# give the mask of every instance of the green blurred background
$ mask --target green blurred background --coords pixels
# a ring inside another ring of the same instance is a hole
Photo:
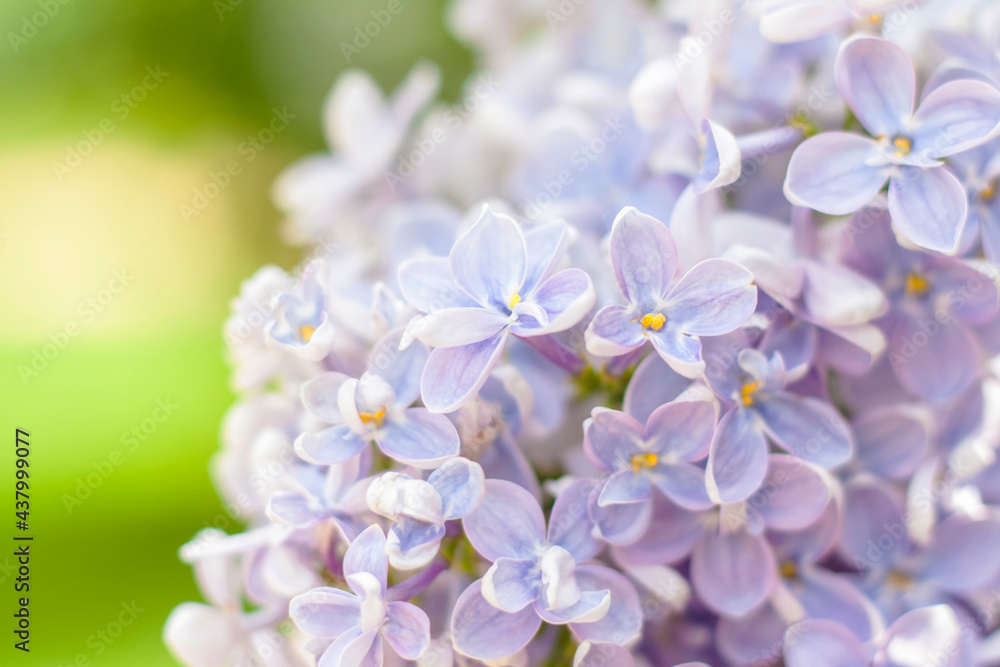
[[[321,101],[338,73],[348,66],[340,48],[387,0],[3,0],[0,7],[0,279],[7,289],[0,291],[0,411],[6,444],[0,450],[0,498],[0,571],[0,665],[175,665],[160,639],[165,617],[178,602],[199,598],[191,573],[177,558],[177,548],[223,511],[206,472],[224,411],[232,402],[221,329],[240,282],[267,261],[293,267],[300,251],[283,245],[268,189],[275,175],[298,157],[324,148],[319,119]],[[417,58],[427,58],[443,66],[445,99],[454,99],[470,66],[470,56],[445,33],[443,0],[403,0],[404,11],[349,63],[372,72],[383,86],[394,87]],[[14,446],[16,427],[31,433],[32,637],[28,656],[13,648],[14,575]],[[286,108],[297,117],[204,211],[186,223],[178,209],[236,154],[238,144],[268,124],[274,108]],[[89,134],[95,148],[67,173],[54,165]],[[149,67],[166,75],[129,109],[120,99],[142,83]],[[123,604],[133,604],[143,611],[117,638],[111,636]],[[144,422],[149,435],[134,448],[122,438]],[[151,422],[158,400],[177,406],[162,423]],[[63,341],[52,359],[35,358],[37,375],[26,374],[35,354]],[[118,294],[104,291],[117,272],[128,280]],[[114,129],[95,142],[101,127]]]

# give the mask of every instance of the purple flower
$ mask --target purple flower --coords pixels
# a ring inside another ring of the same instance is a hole
[[[644,425],[623,412],[596,407],[592,417],[584,423],[584,450],[593,464],[610,475],[595,488],[590,499],[591,514],[604,538],[613,544],[625,544],[641,536],[650,519],[652,507],[652,488],[653,484],[677,505],[692,510],[706,509],[714,505],[706,490],[704,470],[692,464],[707,457],[718,409],[709,396],[691,396],[680,398],[654,410]]]
[[[921,667],[930,664],[952,667],[968,664],[971,656],[963,655],[961,636],[963,631],[954,612],[949,606],[941,604],[914,610],[902,616],[876,638],[864,644],[847,628],[833,620],[805,620],[789,628],[785,635],[784,657],[788,667],[840,667],[848,665],[852,667],[884,666],[891,667]]]
[[[383,663],[383,639],[387,640],[395,652],[404,659],[415,660],[426,650],[430,642],[430,622],[425,612],[415,605],[400,600],[392,601],[392,590],[387,591],[388,558],[386,554],[386,539],[379,526],[372,525],[350,544],[344,559],[344,576],[352,592],[326,587],[317,588],[291,599],[288,612],[301,631],[327,643],[319,660],[319,667],[380,667]]]
[[[301,286],[300,294],[286,293],[279,296],[274,315],[267,329],[267,336],[274,344],[290,350],[300,357],[309,361],[319,361],[327,355],[332,347],[335,335],[335,328],[327,313],[326,297],[316,278],[308,277]]]
[[[704,368],[698,336],[712,336],[727,333],[739,327],[755,310],[757,293],[752,274],[744,268],[727,260],[709,259],[697,265],[672,285],[677,266],[677,250],[670,232],[661,222],[627,206],[617,215],[610,236],[611,259],[616,281],[629,304],[606,306],[598,312],[584,334],[588,351],[599,356],[619,356],[640,348],[649,340],[660,356],[680,374],[695,378]]]
[[[452,629],[454,645],[460,653],[483,661],[506,657],[526,646],[543,621],[554,624],[569,624],[578,638],[609,641],[624,645],[638,635],[641,620],[635,591],[623,576],[603,566],[581,564],[597,555],[603,545],[593,536],[585,510],[590,483],[579,479],[559,495],[552,510],[547,533],[543,514],[532,494],[510,482],[487,479],[485,499],[477,509],[463,519],[466,536],[479,553],[493,564],[482,579],[475,582],[460,596],[453,614]]]
[[[525,233],[512,217],[496,213],[487,205],[474,225],[456,241],[447,260],[439,258],[410,260],[399,268],[399,282],[406,300],[424,315],[410,322],[404,343],[415,338],[436,349],[430,354],[420,383],[421,394],[428,409],[437,413],[454,411],[480,389],[503,351],[507,336],[534,337],[566,330],[580,321],[593,306],[595,296],[590,278],[580,269],[555,270],[568,242],[568,230],[564,223],[550,223]]]
[[[707,482],[710,496],[718,502],[728,503],[745,499],[758,489],[767,471],[768,457],[767,437],[784,449],[806,460],[827,468],[836,466],[848,460],[853,450],[853,438],[848,425],[833,406],[820,399],[795,394],[785,389],[786,381],[784,364],[780,354],[775,354],[769,359],[753,348],[741,349],[738,336],[728,338],[734,348],[721,353],[714,347],[707,378],[717,395],[732,405],[719,422],[709,452]]]
[[[877,322],[888,338],[888,358],[890,366],[901,384],[909,391],[925,399],[936,401],[956,396],[979,372],[982,357],[971,331],[971,326],[987,322],[996,315],[998,304],[998,291],[994,280],[971,264],[958,259],[906,249],[898,244],[890,228],[888,214],[881,205],[864,208],[852,219],[845,231],[843,263],[874,279],[889,299],[889,311]]]
[[[441,539],[445,533],[445,521],[459,519],[474,510],[481,501],[484,493],[484,477],[482,469],[478,464],[463,458],[453,458],[429,475],[426,481],[398,472],[387,472],[372,481],[367,491],[367,501],[371,510],[394,521],[388,532],[387,552],[391,565],[398,569],[414,569],[427,565],[437,553]]]
[[[427,358],[427,350],[421,345],[412,345],[403,351],[399,349],[400,332],[385,336],[374,348],[367,371],[358,380],[337,372],[324,373],[302,385],[302,399],[307,409],[320,420],[335,425],[317,433],[302,433],[294,445],[300,456],[310,462],[327,465],[340,463],[358,455],[368,442],[374,440],[386,455],[398,461],[420,468],[433,468],[459,453],[459,438],[454,426],[445,416],[430,413],[426,408],[409,408],[419,394],[419,378]]]
[[[827,132],[811,138],[802,143],[792,156],[784,188],[788,200],[835,216],[861,209],[889,180],[888,202],[894,224],[903,236],[921,247],[946,253],[956,252],[967,213],[966,195],[961,183],[939,159],[958,153],[988,141],[1000,123],[1000,92],[982,81],[960,80],[946,82],[928,93],[914,112],[915,76],[910,60],[901,48],[888,41],[871,37],[855,37],[842,44],[836,63],[837,86],[862,126],[875,138],[844,132]]]
[[[368,480],[361,479],[362,471],[367,471],[369,461],[362,462],[363,455],[354,457],[342,463],[331,465],[324,476],[305,476],[297,482],[299,488],[279,490],[272,494],[266,509],[267,515],[272,521],[297,528],[308,528],[326,521],[332,522],[348,540],[354,539],[368,524],[357,516],[367,509],[364,501]]]

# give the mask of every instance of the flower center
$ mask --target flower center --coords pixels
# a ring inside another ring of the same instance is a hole
[[[982,201],[987,202],[991,202],[995,199],[997,192],[996,188],[997,184],[996,181],[992,181],[984,188],[979,191],[979,196]]]
[[[666,321],[666,317],[661,313],[647,313],[641,319],[641,326],[645,329],[653,329],[654,331],[658,331],[662,328]]]
[[[742,385],[740,392],[742,404],[746,407],[751,407],[754,403],[754,395],[759,386],[757,382],[752,381]]]
[[[896,157],[904,157],[910,154],[912,147],[912,142],[910,138],[900,135],[893,138],[892,143],[894,148],[893,153]]]
[[[383,425],[386,413],[386,409],[384,406],[373,412],[359,412],[360,418],[363,424],[368,425],[374,424],[375,428],[379,428]]]
[[[303,325],[299,330],[300,336],[304,342],[308,343],[311,339],[316,329],[315,327],[308,325]]]
[[[512,310],[522,300],[519,294],[515,292],[511,297],[509,303],[509,308]]]
[[[631,464],[634,471],[638,471],[642,469],[646,469],[654,467],[658,462],[658,455],[651,452],[634,454],[631,458]]]
[[[780,573],[783,578],[790,580],[798,578],[798,568],[795,562],[791,560],[785,560],[780,567]]]
[[[907,294],[918,296],[924,296],[930,291],[930,283],[925,277],[915,272],[911,272],[906,276],[905,290]]]
[[[886,581],[887,585],[898,590],[906,590],[910,588],[914,581],[913,577],[906,573],[898,570],[891,570],[886,576]]]

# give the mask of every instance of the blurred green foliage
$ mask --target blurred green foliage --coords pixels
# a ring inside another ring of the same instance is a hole
[[[6,327],[0,328],[0,421],[7,444],[0,448],[0,488],[13,488],[14,428],[31,431],[32,644],[26,657],[13,649],[11,615],[15,602],[11,548],[0,549],[0,622],[0,664],[157,666],[175,664],[160,640],[165,617],[178,602],[199,598],[191,573],[177,558],[177,548],[223,511],[208,476],[208,459],[217,448],[221,417],[232,401],[220,329],[241,281],[264,262],[293,266],[299,253],[279,243],[279,215],[270,204],[266,185],[294,158],[324,148],[319,107],[336,75],[347,66],[339,45],[386,3],[379,0],[8,0],[0,4],[0,168],[18,178],[0,187],[0,272],[8,288],[0,297]],[[223,164],[240,138],[266,125],[274,107],[287,107],[299,117],[226,193],[227,203],[187,229],[164,202],[116,204],[116,190],[129,191],[136,164],[149,164],[154,186],[161,163],[179,164],[180,192]],[[392,22],[349,64],[371,71],[383,86],[392,88],[418,58],[442,65],[445,99],[454,98],[470,68],[471,56],[444,31],[444,1],[404,2],[404,19]],[[48,165],[110,114],[113,101],[141,83],[146,68],[160,66],[170,77],[115,128],[89,176],[101,180],[90,213],[73,188],[92,190],[83,166],[68,186],[54,179]],[[75,316],[71,306],[103,284],[113,267],[127,265],[141,274],[151,252],[161,254],[169,273],[146,272],[108,311],[107,319],[81,331],[27,384],[18,370]],[[170,400],[179,407],[132,451],[124,434],[152,416],[158,400]],[[0,540],[9,544],[15,531],[13,497],[0,504]],[[143,609],[119,637],[112,636],[123,603]],[[195,286],[164,301],[161,284],[183,275]],[[43,204],[69,194],[64,214],[46,213]],[[47,7],[51,15],[33,32],[25,24]],[[44,228],[44,243],[31,235]]]

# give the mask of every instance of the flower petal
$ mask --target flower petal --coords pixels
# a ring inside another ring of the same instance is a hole
[[[968,202],[964,189],[959,181],[947,167],[927,168],[900,166],[890,181],[888,196],[889,210],[895,227],[909,241],[924,248],[948,254],[956,252],[968,211]]]
[[[631,469],[624,469],[611,475],[602,483],[598,498],[598,504],[602,507],[613,504],[634,503],[640,502],[649,498],[651,487],[649,475],[636,472]]]
[[[579,565],[576,570],[577,583],[583,591],[599,591],[606,590],[610,592],[610,605],[606,614],[599,620],[587,622],[572,623],[570,628],[578,640],[604,641],[620,645],[630,645],[640,637],[643,620],[643,612],[640,599],[631,582],[622,574],[610,568],[599,565]]]
[[[485,482],[486,492],[483,500],[477,509],[462,519],[466,535],[476,550],[487,560],[494,561],[503,556],[526,559],[536,559],[545,545],[545,520],[537,501],[528,491],[517,485],[507,481],[490,479]]]
[[[496,213],[486,204],[480,217],[472,227],[456,240],[449,257],[449,265],[455,282],[484,306],[505,307],[522,286],[525,280],[527,267],[527,252],[524,236],[517,222],[509,216]]]
[[[849,665],[867,665],[869,661],[860,641],[845,627],[834,621],[822,619],[808,619],[791,626],[786,632],[784,638],[784,657],[788,667],[845,667]]]
[[[436,488],[443,502],[443,518],[447,520],[458,519],[474,510],[482,500],[485,493],[484,474],[481,465],[464,458],[453,458],[431,473],[427,481]]]
[[[344,419],[338,406],[338,393],[344,382],[351,378],[343,373],[329,372],[315,377],[302,384],[300,392],[303,403],[307,410],[327,423],[334,424],[342,423]]]
[[[489,567],[482,580],[482,595],[493,606],[507,613],[519,612],[538,598],[541,575],[537,561],[533,559],[522,559],[506,557],[500,557]]]
[[[927,400],[937,401],[957,396],[979,372],[980,356],[977,343],[964,327],[952,318],[942,323],[928,313],[928,317],[922,320],[906,315],[899,317],[889,336],[888,360],[901,384],[910,391]]]
[[[961,152],[985,142],[1000,123],[1000,91],[982,81],[968,80],[958,80],[948,82],[936,88],[923,99],[913,118],[914,129],[911,134],[913,152],[926,155],[931,158],[941,158]]]
[[[921,578],[942,590],[952,593],[970,593],[990,582],[1000,570],[1000,563],[995,556],[1000,550],[1000,523],[991,520],[971,521],[960,515],[954,515],[945,520],[934,529],[931,543],[922,555]]]
[[[460,442],[458,433],[451,421],[444,415],[431,413],[426,408],[410,408],[403,411],[401,418],[386,421],[383,427],[376,432],[375,438],[381,450],[387,455],[400,462],[420,468],[431,469],[438,467],[445,461],[458,455],[460,450]]]
[[[476,305],[475,300],[458,287],[451,275],[448,260],[444,258],[419,258],[409,260],[400,265],[398,276],[400,291],[409,304],[422,313],[428,313],[447,308],[472,307]]]
[[[588,513],[588,500],[596,485],[592,480],[578,479],[565,488],[557,497],[550,514],[548,532],[548,541],[550,545],[564,547],[578,563],[588,560],[599,553],[604,544],[593,535],[593,525]]]
[[[506,613],[489,604],[481,592],[482,580],[476,580],[464,591],[456,602],[451,621],[451,636],[456,650],[466,656],[480,660],[495,660],[512,655],[528,644],[542,622],[531,605],[515,613]]]
[[[718,529],[708,529],[695,546],[691,562],[691,577],[694,588],[700,599],[710,608],[717,613],[730,616],[740,616],[759,606],[769,595],[776,579],[776,566],[771,548],[762,536],[742,531],[720,534]]]
[[[631,207],[624,207],[613,223],[610,239],[611,257],[616,280],[629,302],[642,308],[653,307],[665,293],[677,267],[677,249],[669,230],[662,222]]]
[[[654,410],[647,421],[646,428],[650,450],[676,461],[691,462],[700,460],[707,456],[715,428],[716,408],[712,400],[678,400],[661,406]]]
[[[809,207],[830,215],[842,215],[858,210],[872,199],[882,188],[889,176],[889,168],[885,166],[871,166],[865,162],[879,153],[876,143],[870,139],[856,134],[840,132],[827,132],[812,137],[800,144],[791,157],[784,186],[784,192],[789,201],[797,205]]]
[[[706,480],[709,495],[717,502],[733,502],[746,499],[757,490],[764,479],[768,463],[768,450],[761,423],[753,411],[741,408],[734,408],[725,414],[720,421],[710,447]]]
[[[683,508],[696,511],[711,508],[714,503],[708,494],[705,479],[705,473],[702,469],[687,463],[678,463],[670,465],[659,466],[655,470],[652,477],[658,488],[670,499]]]
[[[822,467],[832,468],[848,460],[853,452],[853,437],[847,423],[835,408],[827,402],[811,397],[795,395],[788,392],[777,392],[759,401],[755,406],[763,421],[765,429],[770,437],[784,449]]]
[[[399,656],[408,660],[415,660],[426,651],[430,643],[430,621],[426,613],[414,604],[401,601],[397,601],[387,604],[387,612],[388,622],[382,627],[382,634]]]
[[[366,573],[373,575],[380,582],[383,595],[386,589],[388,566],[388,560],[386,554],[386,539],[381,527],[373,524],[363,531],[350,545],[345,555],[343,565],[345,578],[355,574]]]
[[[480,342],[490,338],[506,327],[508,323],[508,317],[492,309],[473,307],[471,308],[444,308],[424,316],[416,321],[408,328],[407,333],[429,346],[445,348],[463,346]]]
[[[584,450],[591,462],[600,469],[606,472],[612,472],[631,466],[631,456],[642,451],[639,443],[644,442],[646,434],[642,426],[631,416],[619,411],[602,408],[598,408],[593,411],[592,417],[584,422]]]
[[[332,427],[318,433],[301,433],[295,442],[295,449],[297,454],[306,461],[322,465],[332,465],[341,463],[354,457],[363,449],[368,442],[367,438],[357,435],[348,425],[341,425]]]
[[[611,602],[611,591],[603,590],[601,591],[586,591],[581,594],[580,598],[575,604],[558,609],[547,609],[541,604],[535,604],[535,611],[543,621],[553,624],[580,623],[590,623],[602,619],[608,612]]]
[[[349,629],[360,624],[361,606],[357,596],[339,589],[323,587],[314,589],[293,598],[289,605],[289,614],[294,622],[303,632],[314,637],[332,639]]]
[[[612,305],[599,310],[584,332],[587,351],[597,356],[612,357],[623,355],[643,345],[646,339],[643,335],[643,330],[637,318],[641,318],[631,306]]]
[[[912,114],[915,97],[915,73],[909,58],[902,48],[889,41],[873,37],[857,37],[846,41],[842,44],[835,63],[835,76],[838,88],[855,115],[868,132],[874,136],[884,135],[892,137],[900,132]]]
[[[548,316],[548,323],[541,327],[521,334],[514,324],[514,331],[520,335],[540,335],[554,333],[566,330],[580,322],[583,318],[594,306],[596,295],[590,277],[580,269],[573,268],[561,271],[544,281],[533,295],[533,301],[543,309]]]
[[[702,261],[685,274],[669,293],[664,309],[667,316],[680,330],[687,334],[713,336],[729,333],[743,324],[756,308],[757,292],[752,273],[745,268],[727,260],[713,258]]]
[[[429,357],[421,379],[421,396],[425,405],[431,412],[444,413],[453,411],[466,402],[482,387],[503,350],[508,334],[506,328],[490,338],[474,344],[452,348],[438,348],[433,350]]]
[[[767,474],[759,490],[747,500],[748,511],[758,513],[768,527],[779,530],[797,530],[807,527],[821,515],[827,503],[829,491],[823,479],[810,465],[795,457],[779,454],[770,454]]]

